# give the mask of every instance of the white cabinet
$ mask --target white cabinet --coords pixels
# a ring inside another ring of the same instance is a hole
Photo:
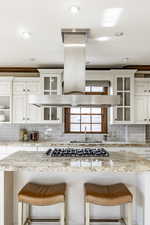
[[[11,87],[12,83],[12,78],[1,77],[0,80],[0,95],[3,96],[7,96],[11,94],[11,89],[12,91]]]
[[[29,94],[41,94],[41,79],[39,78],[15,78],[13,82],[13,122],[16,123],[40,123],[41,121],[41,109],[33,105],[28,104],[28,98]]]
[[[145,95],[149,93],[150,92],[149,88],[150,90],[150,82],[148,78],[148,80],[145,78],[136,78],[135,81],[135,95]]]
[[[42,81],[42,90],[44,95],[61,95],[62,93],[62,74],[63,70],[53,70],[41,69],[39,70]],[[42,123],[61,123],[62,121],[62,110],[60,107],[56,107],[44,106],[42,109]]]
[[[135,114],[134,112],[135,123],[140,124],[149,124],[150,122],[150,79],[146,78],[136,78],[135,81]]]
[[[135,70],[122,70],[124,71],[117,70],[115,71],[114,69],[113,74],[114,72],[113,90],[113,94],[115,95],[119,95],[120,97],[120,104],[114,107],[113,108],[113,119],[112,123],[115,124],[129,124],[133,123],[134,119],[134,76]]]
[[[17,95],[15,96],[14,94],[13,99],[13,122],[16,123],[23,123],[25,122],[26,112],[26,99],[25,95]]]
[[[135,122],[140,124],[147,123],[148,119],[148,116],[147,111],[148,113],[147,96],[145,99],[145,96],[135,96]]]
[[[41,93],[41,84],[40,80],[42,79],[38,78],[15,78],[13,82],[13,95],[18,95],[22,94],[20,95],[27,94],[37,94],[37,95]]]
[[[1,117],[0,123],[11,123],[12,121],[12,79],[14,78],[10,77],[0,77],[0,119]]]

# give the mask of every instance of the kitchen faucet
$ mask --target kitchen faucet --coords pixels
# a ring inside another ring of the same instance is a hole
[[[86,125],[85,127],[84,134],[85,142],[89,141],[88,140],[87,134]]]

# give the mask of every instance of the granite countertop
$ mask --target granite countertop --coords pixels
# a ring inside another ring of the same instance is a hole
[[[41,141],[35,142],[29,141],[31,142],[12,141],[0,141],[0,146],[13,146],[30,147],[57,147],[55,146],[64,147],[150,147],[150,143],[142,143],[124,142],[111,142],[93,143],[71,143],[68,141],[69,142],[55,141]]]
[[[127,152],[111,152],[110,157],[106,158],[103,157],[99,158],[95,157],[87,158],[52,158],[48,157],[45,153],[41,152],[30,151],[28,152],[24,151],[20,151],[15,153],[0,161],[0,170],[7,171],[30,171],[53,172],[120,172],[141,172],[150,171],[150,161],[145,159],[141,157],[136,154]]]

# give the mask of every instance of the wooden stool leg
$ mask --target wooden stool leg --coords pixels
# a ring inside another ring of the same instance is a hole
[[[65,203],[62,203],[61,212],[60,223],[61,225],[65,225],[65,212],[66,214],[65,209]]]
[[[18,202],[18,225],[23,225],[23,202]]]
[[[90,223],[90,203],[86,202],[85,203],[85,225],[89,225]]]
[[[127,206],[127,225],[132,225],[132,203],[128,203]]]

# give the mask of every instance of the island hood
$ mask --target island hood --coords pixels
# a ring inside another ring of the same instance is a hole
[[[86,80],[85,76],[86,64],[86,45],[89,33],[89,29],[62,29],[62,38],[64,45],[64,76],[63,95],[51,96],[45,95],[41,96],[35,95],[29,95],[29,103],[38,106],[46,106],[69,107],[99,107],[103,106],[107,107],[116,105],[120,103],[120,97],[112,95],[85,95],[85,85]]]

